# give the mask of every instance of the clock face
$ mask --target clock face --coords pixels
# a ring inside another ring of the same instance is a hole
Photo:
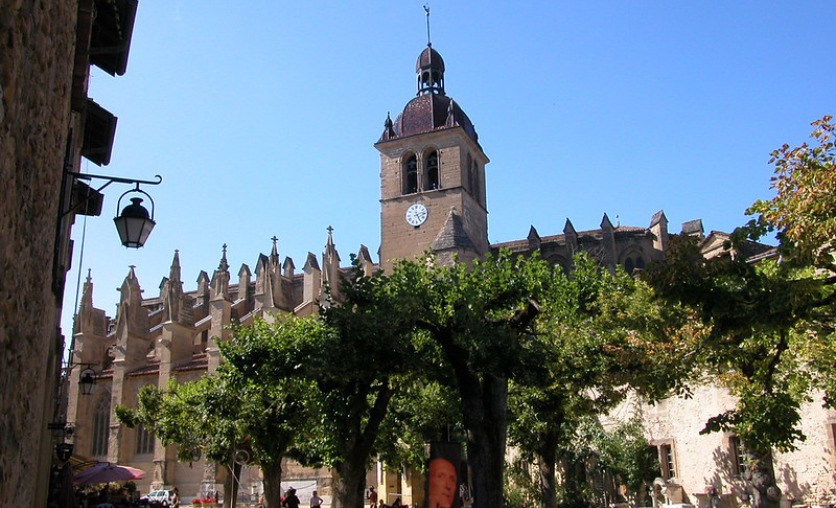
[[[424,223],[428,215],[428,210],[423,204],[417,203],[410,206],[407,210],[405,216],[407,223],[415,227],[417,227]]]

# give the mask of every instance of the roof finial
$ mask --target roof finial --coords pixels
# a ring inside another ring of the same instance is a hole
[[[427,34],[428,42],[427,46],[431,48],[430,26],[430,8],[428,4],[425,4],[423,7],[425,11],[426,15],[427,29]]]

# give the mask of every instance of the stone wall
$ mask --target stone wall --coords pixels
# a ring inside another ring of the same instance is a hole
[[[71,121],[70,101],[77,4],[77,0],[1,0],[0,6],[0,177],[3,187],[0,205],[0,363],[0,500],[14,500],[15,506],[42,506],[46,504],[47,479],[52,449],[46,425],[52,418],[52,392],[60,351],[58,324],[61,291],[53,287],[53,260],[59,193],[69,125]]]

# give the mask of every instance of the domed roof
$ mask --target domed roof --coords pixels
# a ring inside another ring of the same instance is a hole
[[[478,143],[478,136],[472,123],[461,107],[449,96],[434,94],[425,94],[414,98],[406,105],[403,111],[384,133],[380,141],[425,133],[448,128],[461,127],[472,140]]]
[[[429,45],[420,54],[416,63],[416,73],[419,73],[423,70],[435,70],[443,73],[445,69],[444,62],[440,54]]]

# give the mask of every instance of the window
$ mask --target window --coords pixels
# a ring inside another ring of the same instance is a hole
[[[465,184],[467,188],[472,194],[474,189],[473,184],[473,164],[472,157],[469,153],[467,156],[466,171],[466,180]]]
[[[141,424],[136,427],[136,454],[151,454],[154,450],[154,439],[150,432]]]
[[[672,442],[663,442],[651,447],[654,448],[658,456],[659,462],[659,476],[664,479],[668,480],[677,476],[675,456],[674,450]]]
[[[438,153],[435,150],[428,155],[426,165],[426,171],[425,190],[434,190],[439,188],[439,166]]]
[[[746,471],[746,462],[742,444],[739,437],[735,435],[729,437],[728,444],[729,442],[729,454],[731,458],[733,471],[734,475],[742,476]]]
[[[673,478],[677,476],[676,472],[674,452],[672,444],[668,443],[659,446],[660,459],[660,463],[662,467],[663,478],[668,479]]]
[[[405,159],[404,168],[404,194],[416,193],[418,190],[418,183],[417,160],[416,155],[410,155]]]
[[[479,177],[479,167],[477,163],[471,160],[469,161],[471,168],[471,180],[470,185],[471,189],[471,193],[478,203],[482,203],[481,194],[480,182]]]
[[[98,402],[93,418],[93,435],[91,451],[91,456],[106,456],[108,452],[109,431],[110,409],[110,398],[109,394],[105,393]]]
[[[635,270],[643,270],[646,265],[641,255],[635,254],[627,257],[624,262],[624,267],[627,274],[633,275]]]

